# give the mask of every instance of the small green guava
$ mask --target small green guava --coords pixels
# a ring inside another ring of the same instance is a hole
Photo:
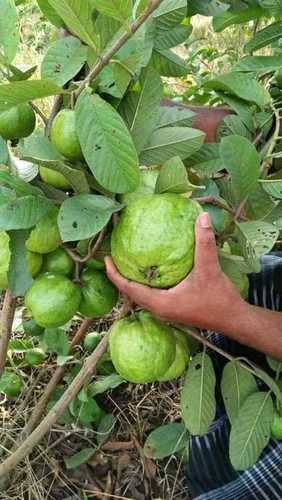
[[[278,440],[282,440],[282,416],[278,414],[279,413],[275,411],[272,424],[271,430],[273,438]]]
[[[154,194],[156,185],[157,179],[159,175],[159,171],[157,170],[142,170],[140,173],[140,182],[138,188],[133,192],[125,194],[120,195],[119,198],[120,203],[127,205],[146,195],[150,195]]]
[[[26,247],[29,251],[41,254],[46,254],[52,252],[58,248],[61,242],[61,238],[58,226],[57,220],[59,211],[57,207],[52,207],[48,214],[39,221],[31,232],[26,242]]]
[[[35,280],[27,292],[25,298],[25,305],[32,315],[36,323],[40,326],[46,328],[59,327],[67,323],[72,318],[79,308],[81,297],[80,288],[65,276],[57,274],[46,273]]]
[[[185,371],[189,363],[190,355],[188,344],[187,335],[183,332],[174,328],[173,331],[176,341],[176,353],[175,358],[173,362],[167,371],[164,375],[160,377],[159,381],[162,382],[173,380],[180,377]]]
[[[36,253],[28,251],[27,252],[27,258],[29,271],[31,275],[33,278],[37,276],[41,269],[42,268],[43,258],[41,254]]]
[[[5,371],[0,378],[0,392],[2,392],[11,398],[14,398],[19,396],[23,388],[24,384],[23,379],[20,375],[16,373],[11,371],[5,370]]]
[[[87,334],[84,340],[84,347],[86,351],[91,352],[97,347],[100,342],[102,338],[101,334],[100,334],[96,332],[91,332]]]
[[[110,335],[110,352],[112,361],[117,372],[128,381],[136,383],[146,383],[158,381],[169,368],[175,359],[176,351],[176,340],[171,328],[164,323],[152,316],[149,312],[141,311],[133,316],[119,321],[113,325]]]
[[[52,143],[58,151],[68,159],[72,161],[81,161],[84,159],[76,129],[75,117],[75,113],[73,110],[63,109],[57,115],[52,125],[50,136]]]
[[[43,269],[42,267],[43,272],[49,272],[53,273],[62,274],[66,276],[71,276],[74,269],[74,262],[65,249],[61,248],[58,248],[52,252],[45,255],[43,263]]]
[[[81,278],[83,285],[81,289],[82,297],[79,310],[85,317],[96,318],[101,317],[109,313],[113,308],[117,302],[118,298],[118,292],[116,288],[109,280],[103,272],[86,268],[82,273]]]
[[[40,167],[40,176],[43,181],[48,184],[58,189],[70,189],[72,186],[62,174],[45,167]]]
[[[26,103],[22,103],[7,110],[7,111],[0,113],[0,135],[6,140],[13,140],[27,137],[32,134],[35,128],[36,121],[36,117],[34,112],[30,105]]]
[[[202,210],[199,203],[176,194],[169,193],[165,194],[145,196],[130,204],[124,209],[119,220],[112,233],[112,258],[120,273],[128,279],[158,288],[167,288],[175,285],[184,279],[192,269],[194,262],[195,236],[195,221]]]

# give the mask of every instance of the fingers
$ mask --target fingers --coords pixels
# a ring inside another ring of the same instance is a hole
[[[147,286],[146,286],[132,282],[121,276],[114,264],[110,256],[105,258],[106,269],[107,275],[112,282],[116,285],[119,290],[125,294],[135,303],[143,307],[146,307],[152,310],[156,296],[157,291]]]
[[[220,268],[218,259],[218,255],[215,236],[213,231],[212,224],[209,214],[207,212],[203,212],[197,219],[195,231],[196,233],[195,265],[195,269],[205,269],[207,272],[216,271]]]

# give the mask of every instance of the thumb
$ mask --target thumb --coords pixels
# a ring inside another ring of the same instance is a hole
[[[215,235],[213,230],[210,216],[208,212],[204,212],[199,215],[196,223],[195,232],[196,239],[195,260],[195,268],[199,270],[205,269],[209,272],[220,268],[216,243]]]

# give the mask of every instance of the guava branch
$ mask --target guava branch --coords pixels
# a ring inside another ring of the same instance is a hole
[[[75,93],[75,98],[78,98],[82,92],[98,75],[109,62],[112,58],[118,51],[138,30],[154,12],[161,4],[163,0],[152,0],[148,7],[145,10],[137,19],[130,24],[127,31],[122,34],[118,40],[114,43],[112,47],[105,52],[100,56],[99,61],[89,73],[85,79],[84,79]]]
[[[1,313],[0,326],[0,378],[3,373],[5,368],[6,361],[9,342],[10,337],[12,329],[13,321],[15,312],[16,304],[16,298],[12,296],[12,292],[8,289],[5,294],[3,305]]]
[[[105,237],[107,228],[105,226],[100,233],[95,243],[92,248],[92,242],[94,241],[91,241],[89,246],[87,255],[83,257],[80,257],[75,251],[71,249],[66,245],[63,246],[64,248],[73,260],[77,263],[86,263],[93,258],[94,258],[102,243]]]
[[[44,125],[47,126],[48,120],[48,119],[37,105],[30,101],[29,103],[32,108],[35,112],[41,119]]]
[[[210,204],[219,208],[223,209],[232,215],[233,217],[237,215],[233,208],[231,208],[228,204],[221,201],[217,198],[213,196],[205,196],[207,197],[192,198],[200,204]],[[247,217],[242,214],[240,214],[240,218],[245,221],[248,220]]]

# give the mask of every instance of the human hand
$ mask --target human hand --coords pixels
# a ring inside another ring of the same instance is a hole
[[[105,259],[108,277],[115,285],[135,303],[151,312],[158,317],[164,320],[201,328],[212,329],[224,332],[228,327],[230,321],[234,321],[235,316],[245,303],[236,288],[222,270],[219,263],[216,242],[209,214],[205,212],[198,217],[195,228],[196,236],[195,263],[192,272],[178,285],[167,290],[156,289],[129,281],[120,275],[110,256]]]

